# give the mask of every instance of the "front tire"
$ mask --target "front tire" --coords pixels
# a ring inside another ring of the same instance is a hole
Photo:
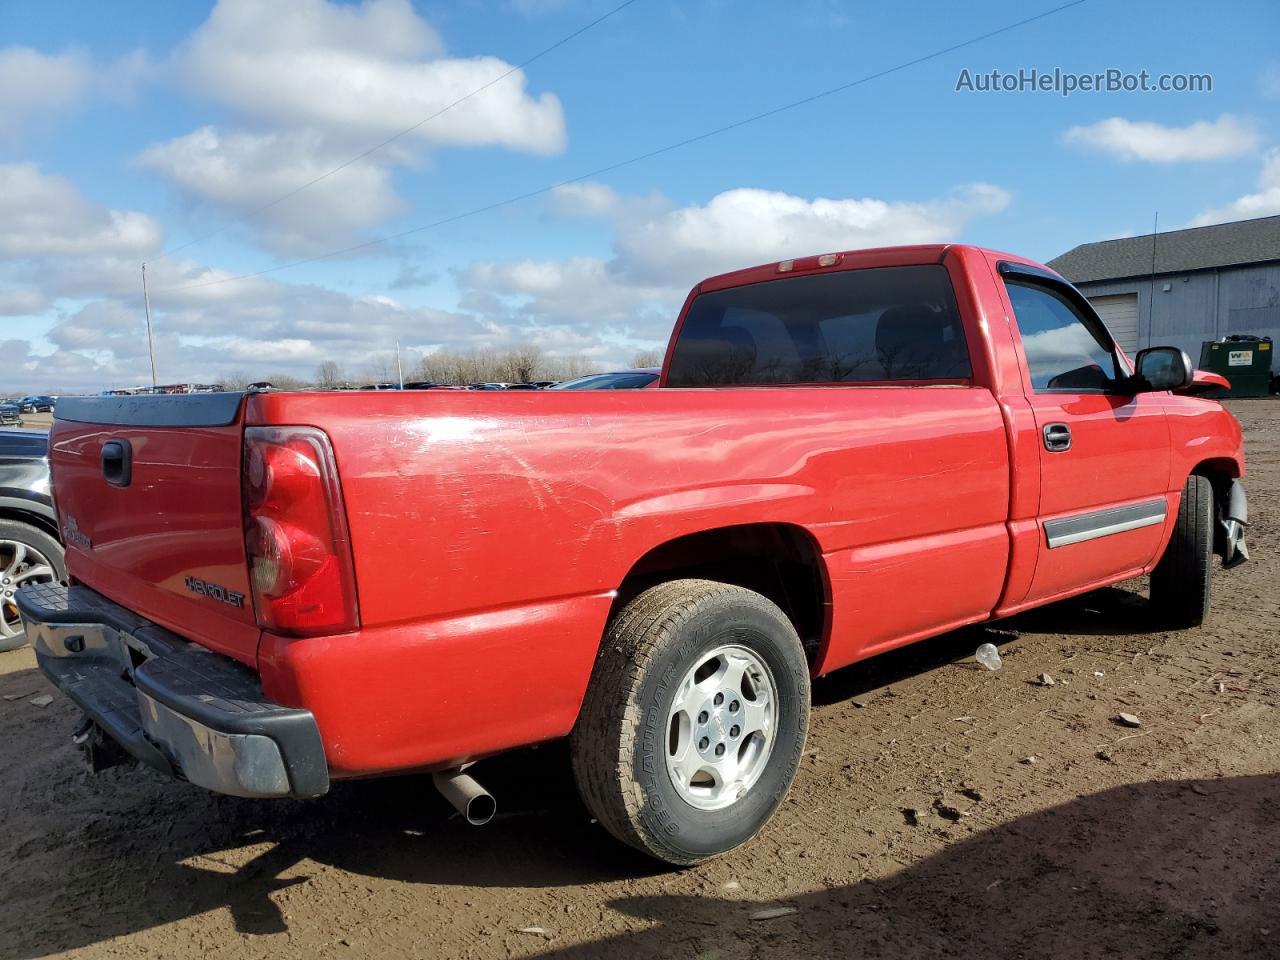
[[[1214,504],[1212,485],[1207,477],[1194,474],[1189,476],[1183,491],[1173,531],[1165,552],[1151,575],[1150,594],[1153,608],[1162,622],[1172,628],[1179,629],[1199,626],[1208,618],[1210,605],[1213,541]]]
[[[621,841],[670,864],[691,865],[728,851],[751,839],[773,815],[792,784],[803,752],[809,716],[809,671],[803,648],[792,624],[777,606],[762,595],[740,587],[706,580],[677,580],[649,588],[626,605],[606,633],[571,742],[574,775],[585,804],[604,827]]]
[[[55,538],[35,526],[18,521],[0,520],[0,653],[20,648],[26,641],[25,632],[16,604],[15,596],[17,589],[26,583],[64,580],[66,576],[63,547]]]

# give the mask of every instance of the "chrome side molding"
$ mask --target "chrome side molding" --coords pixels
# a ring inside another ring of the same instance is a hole
[[[1044,527],[1048,548],[1052,549],[1145,527],[1164,523],[1167,513],[1167,503],[1163,498],[1155,500],[1046,521]]]

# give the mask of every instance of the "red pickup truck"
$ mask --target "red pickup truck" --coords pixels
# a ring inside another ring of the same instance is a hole
[[[228,795],[318,797],[333,779],[426,770],[474,821],[492,813],[492,801],[462,768],[495,752],[566,736],[585,805],[619,839],[670,863],[690,864],[731,849],[756,833],[778,807],[798,768],[808,725],[810,678],[918,639],[1150,573],[1152,610],[1168,625],[1196,626],[1208,613],[1212,553],[1229,566],[1245,559],[1244,465],[1239,424],[1218,402],[1194,395],[1220,378],[1195,371],[1179,349],[1145,349],[1130,363],[1079,291],[1049,269],[1016,256],[956,244],[831,253],[711,277],[690,292],[671,338],[657,390],[591,392],[287,392],[61,400],[52,432],[52,468],[70,583],[28,586],[18,596],[42,669],[87,715],[77,737],[99,765],[117,747],[165,772]]]

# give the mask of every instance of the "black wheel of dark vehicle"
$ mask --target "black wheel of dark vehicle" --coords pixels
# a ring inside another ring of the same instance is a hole
[[[15,600],[16,590],[25,583],[64,580],[66,575],[62,545],[52,536],[35,526],[13,520],[0,520],[0,653],[16,649],[26,642],[24,627]]]
[[[726,852],[747,841],[765,825],[789,791],[803,751],[809,716],[809,669],[799,637],[790,621],[774,603],[754,591],[713,581],[679,580],[655,586],[633,599],[608,627],[571,742],[574,773],[583,800],[600,823],[622,842],[674,865],[691,865]]]
[[[1185,485],[1171,537],[1164,554],[1151,574],[1150,583],[1151,602],[1158,618],[1170,628],[1190,628],[1202,624],[1208,616],[1210,605],[1213,541],[1214,504],[1212,485],[1206,477],[1191,474]]]

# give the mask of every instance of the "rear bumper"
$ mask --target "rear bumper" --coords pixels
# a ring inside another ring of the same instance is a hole
[[[65,587],[55,583],[24,586],[16,600],[42,671],[106,733],[135,758],[167,774],[220,793],[249,797],[313,797],[327,793],[330,775],[316,721],[309,711],[281,706],[265,699],[258,676],[241,664],[189,642],[153,624],[84,586]]]

